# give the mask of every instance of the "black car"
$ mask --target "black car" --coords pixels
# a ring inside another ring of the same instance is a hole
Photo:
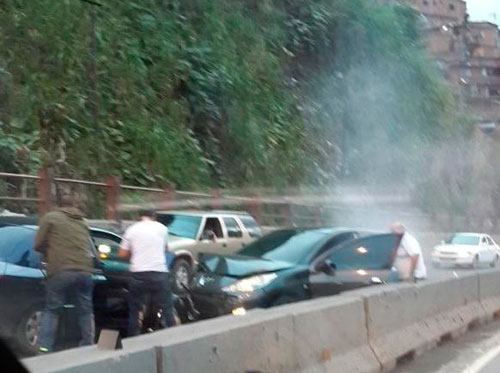
[[[198,273],[192,284],[192,293],[196,308],[206,318],[257,307],[269,307],[320,296],[337,294],[343,291],[390,281],[391,275],[393,252],[402,237],[394,234],[385,234],[344,229],[324,228],[326,229],[286,229],[275,231],[248,245],[234,255],[200,254]]]
[[[45,300],[44,282],[45,276],[42,266],[40,254],[33,249],[34,237],[38,228],[36,225],[19,225],[0,221],[0,338],[8,340],[23,355],[37,353],[38,327]],[[95,282],[94,293],[94,313],[97,331],[102,328],[117,329],[125,337],[128,320],[128,263],[99,259],[97,248],[102,245],[109,246],[120,244],[121,237],[111,232],[96,228],[89,228],[93,242],[89,242],[89,251],[93,254],[96,269],[93,277]],[[70,300],[62,312],[61,321],[56,340],[56,349],[61,349],[77,345],[79,338],[73,304]],[[152,310],[146,316],[143,326],[143,331],[158,327],[157,310]],[[185,300],[177,297],[175,302],[177,313],[181,315],[185,313],[184,304]]]

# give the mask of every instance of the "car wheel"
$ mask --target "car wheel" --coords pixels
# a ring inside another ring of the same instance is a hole
[[[477,254],[476,256],[474,256],[471,266],[472,269],[477,269],[479,265],[479,258]]]
[[[179,293],[184,292],[185,290],[184,286],[188,288],[192,278],[192,267],[190,263],[184,259],[180,258],[175,260],[172,271],[175,279],[174,284],[174,292]]]
[[[490,264],[490,267],[495,268],[499,260],[499,255],[497,254],[494,259]]]
[[[39,343],[39,336],[43,305],[37,305],[29,309],[22,318],[17,328],[16,333],[16,341],[18,346],[22,351],[24,353],[30,355],[34,355],[38,353]]]

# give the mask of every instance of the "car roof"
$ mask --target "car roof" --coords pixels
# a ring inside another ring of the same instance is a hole
[[[208,215],[227,215],[250,216],[249,212],[242,211],[220,210],[164,210],[156,212],[159,214],[183,215],[196,216],[200,217]]]
[[[311,231],[319,233],[322,233],[326,235],[333,235],[343,233],[353,232],[357,233],[361,236],[366,236],[374,234],[383,234],[388,232],[372,230],[355,228],[341,227],[292,227],[288,228],[280,228],[275,231],[286,230],[296,230],[297,232],[304,231]]]
[[[37,229],[38,231],[38,225],[34,224],[7,224],[3,226],[0,225],[0,228],[15,227],[19,228],[23,228],[36,231]],[[107,234],[112,234],[116,236],[120,237],[120,235],[112,231],[100,228],[90,226],[89,229],[94,232],[106,233]]]

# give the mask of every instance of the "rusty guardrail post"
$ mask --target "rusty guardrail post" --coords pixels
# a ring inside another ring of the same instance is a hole
[[[250,213],[254,218],[257,222],[260,222],[260,208],[261,202],[259,197],[257,196],[253,196],[252,195],[251,200],[249,207]]]
[[[212,210],[215,210],[220,209],[221,204],[220,201],[222,195],[221,194],[220,190],[215,188],[212,188],[211,191],[212,198],[211,199],[210,206]]]
[[[164,189],[164,190],[162,194],[162,209],[166,209],[167,210],[171,208],[171,204],[173,201],[175,197],[175,191],[174,187],[170,184],[167,184]]]
[[[119,202],[120,186],[120,178],[115,176],[111,176],[106,179],[106,216],[108,220],[118,221],[118,211],[117,207]]]
[[[38,172],[39,179],[38,181],[37,192],[39,201],[38,205],[39,217],[50,211],[54,204],[54,196],[53,192],[54,186],[54,177],[52,169],[47,166],[43,166]]]

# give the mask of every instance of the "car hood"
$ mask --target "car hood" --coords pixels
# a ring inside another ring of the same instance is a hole
[[[263,273],[275,272],[290,268],[295,264],[291,263],[279,261],[275,261],[252,257],[237,255],[221,255],[204,253],[200,253],[199,260],[201,270],[205,272],[228,277],[241,278]]]
[[[196,245],[196,240],[190,238],[171,235],[169,235],[168,243],[170,251],[171,250],[176,250],[194,245],[195,243]]]
[[[459,253],[469,251],[477,251],[478,247],[477,245],[459,245],[447,244],[444,244],[436,246],[435,250],[438,252],[455,253]]]

